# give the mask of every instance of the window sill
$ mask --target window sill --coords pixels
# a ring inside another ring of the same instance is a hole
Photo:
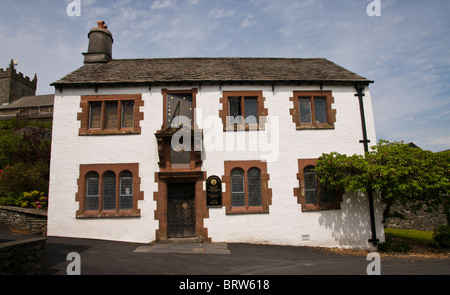
[[[269,209],[265,209],[261,206],[256,206],[258,207],[232,207],[230,211],[227,210],[226,214],[228,215],[239,214],[254,214],[269,213]]]
[[[302,204],[302,212],[313,212],[318,211],[337,210],[341,210],[341,208],[340,203],[331,203],[327,204],[322,204],[318,205],[312,204],[306,204],[304,207]]]
[[[296,127],[297,130],[306,130],[323,129],[334,129],[336,128],[332,125],[328,124],[301,124],[301,125]]]
[[[82,214],[76,216],[77,219],[98,218],[117,218],[136,217],[140,217],[140,213],[133,213],[132,210],[123,210],[121,211],[104,211],[100,212],[96,211],[87,211]]]
[[[228,125],[224,127],[223,131],[235,132],[236,131],[254,131],[265,130],[265,126],[263,125],[252,125],[246,124],[245,126],[243,125],[238,125],[234,124],[232,125]]]
[[[138,134],[142,133],[138,130],[132,129],[102,129],[104,130],[98,129],[99,130],[93,129],[88,129],[90,130],[82,131],[80,129],[79,134],[81,136],[100,135],[123,135]]]

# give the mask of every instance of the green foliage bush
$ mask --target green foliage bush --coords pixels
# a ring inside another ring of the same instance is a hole
[[[8,193],[7,197],[0,198],[0,206],[16,206],[24,208],[34,208],[43,210],[47,208],[47,198],[43,192],[33,191],[29,192],[25,192],[21,193],[13,192]]]
[[[386,241],[378,245],[378,250],[382,252],[407,252],[411,250],[411,248],[409,244],[405,242],[401,241],[397,241],[390,239],[386,239]]]
[[[442,225],[435,229],[435,230],[433,234],[434,245],[440,247],[440,248],[449,249],[450,247],[450,226],[448,225]]]
[[[390,208],[396,204],[408,204],[413,212],[419,210],[424,206],[430,210],[438,210],[442,204],[446,209],[450,208],[450,198],[447,192],[450,190],[450,152],[433,153],[419,148],[412,148],[402,142],[391,143],[386,141],[380,140],[376,146],[372,147],[372,151],[362,155],[355,154],[351,156],[343,155],[336,152],[321,155],[318,160],[315,169],[321,184],[325,185],[331,189],[338,189],[344,191],[361,191],[374,190],[381,193],[381,200],[385,207],[383,214],[384,220],[390,215]]]
[[[14,131],[14,121],[2,121],[0,124],[0,205],[31,207],[32,209],[38,205],[42,207],[40,198],[42,198],[41,193],[48,196],[50,154],[51,146],[51,139],[45,139],[46,130],[39,128],[32,128],[28,130],[26,134],[19,134]],[[25,192],[32,192],[35,193],[30,195]]]
[[[28,165],[24,163],[17,163],[13,166],[6,167],[3,171],[0,181],[0,197],[8,196],[9,193],[20,193],[32,191],[48,192],[49,178],[49,164],[42,162],[38,162],[31,165]]]

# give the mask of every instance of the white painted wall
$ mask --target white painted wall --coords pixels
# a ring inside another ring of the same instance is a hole
[[[314,86],[304,87],[276,86],[273,92],[271,86],[215,86],[201,86],[197,95],[197,109],[196,118],[198,126],[203,129],[205,137],[205,149],[203,153],[203,169],[208,175],[224,176],[224,160],[268,160],[269,186],[272,190],[272,203],[267,214],[253,214],[225,215],[225,208],[209,209],[209,218],[204,220],[209,236],[213,241],[322,246],[369,248],[370,226],[368,204],[366,197],[355,194],[345,194],[340,210],[313,212],[302,212],[292,189],[300,186],[296,175],[298,171],[298,158],[317,158],[323,153],[334,151],[347,154],[363,153],[361,124],[358,101],[354,88],[340,86],[324,87],[324,90],[332,90],[335,101],[332,108],[337,109],[335,130],[296,130],[289,111],[294,105],[289,99],[295,90],[319,90]],[[155,203],[152,193],[158,190],[153,176],[158,170],[157,144],[154,134],[162,125],[162,96],[160,87],[99,89],[98,94],[91,90],[63,90],[62,94],[57,90],[55,96],[48,223],[48,235],[115,240],[145,243],[154,240],[158,222],[154,220]],[[80,164],[93,164],[97,163],[138,163],[144,200],[139,202],[141,218],[108,219],[75,219],[78,204],[75,200]],[[141,122],[142,133],[138,135],[110,136],[77,136],[80,123],[77,119],[81,95],[121,94],[142,93],[144,118]],[[222,92],[235,90],[262,90],[269,116],[269,123],[264,131],[236,132],[223,132],[219,112],[222,106],[219,102]],[[248,143],[261,135],[269,135],[272,140],[263,146],[256,141],[256,151],[251,149],[227,151],[228,137]],[[364,96],[367,131],[372,145],[376,144],[376,139],[370,93],[367,88]],[[381,218],[381,205],[378,198],[376,205],[377,235],[384,240]],[[194,88],[190,87],[161,87],[173,90]],[[215,147],[210,145],[211,139],[223,142]],[[221,124],[213,128],[215,120]]]

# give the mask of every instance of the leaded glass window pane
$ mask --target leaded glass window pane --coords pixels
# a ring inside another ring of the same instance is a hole
[[[133,128],[134,122],[134,102],[132,101],[123,101],[122,104],[121,124],[121,127],[124,128]]]
[[[100,129],[101,127],[101,121],[102,103],[100,102],[91,102],[89,105],[89,128],[92,129]]]
[[[304,168],[304,185],[306,204],[318,204],[317,183],[316,174],[313,170],[314,166],[309,166]]]
[[[235,96],[233,97],[229,97],[228,102],[229,100],[229,115],[235,117],[240,116],[242,115],[241,110],[241,97]]]
[[[326,103],[326,102],[325,98],[316,98],[314,99],[315,119],[316,123],[327,123]]]
[[[229,97],[228,100],[229,106],[229,110],[230,124],[240,123],[240,121],[242,118],[241,101],[241,97],[235,96],[233,97]]]
[[[86,210],[98,210],[99,206],[99,177],[97,173],[95,172],[91,172],[87,174],[86,179]]]
[[[114,173],[110,171],[106,172],[103,176],[103,209],[106,210],[114,210],[116,207],[116,177]]]
[[[261,206],[262,204],[261,191],[261,183],[260,170],[256,168],[251,168],[248,172],[247,179],[248,177],[248,184],[249,202],[249,206]]]
[[[310,123],[312,122],[311,113],[311,99],[309,98],[299,98],[299,107],[300,119],[300,123]]]
[[[245,123],[248,124],[256,124],[258,123],[258,119],[257,98],[255,97],[246,97],[244,101],[245,107]]]
[[[117,129],[118,127],[117,121],[118,119],[118,103],[117,101],[115,102],[106,102],[105,105],[105,129]]]
[[[236,168],[231,171],[231,188],[232,206],[235,207],[241,207],[245,206],[245,200],[244,179],[244,172],[242,169]]]
[[[133,207],[133,180],[132,173],[128,171],[125,171],[120,174],[120,208],[121,210],[132,209]]]

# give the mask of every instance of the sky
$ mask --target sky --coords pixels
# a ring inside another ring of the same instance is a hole
[[[98,20],[104,20],[113,35],[113,58],[204,57],[293,57],[298,58],[323,57],[375,82],[369,86],[373,106],[377,138],[392,141],[414,142],[419,147],[435,152],[450,149],[450,0],[285,0],[152,0],[0,0],[0,68],[7,68],[11,59],[18,60],[17,70],[32,78],[36,72],[38,79],[37,94],[55,93],[51,83],[82,66],[83,62],[82,52],[86,52],[88,44],[87,34]],[[66,8],[74,6],[79,1],[79,8],[68,12]]]

